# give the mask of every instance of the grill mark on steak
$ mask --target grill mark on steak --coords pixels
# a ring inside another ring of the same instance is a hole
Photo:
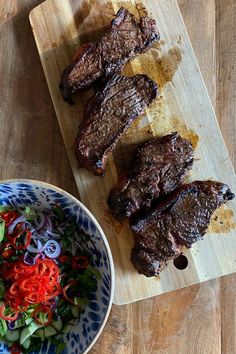
[[[91,86],[94,82],[100,78],[106,79],[116,73],[120,72],[126,63],[137,55],[146,51],[156,42],[161,38],[156,28],[155,20],[145,17],[140,17],[139,23],[132,14],[126,9],[122,7],[117,13],[115,18],[111,23],[110,27],[105,33],[100,40],[95,42],[86,44],[80,47],[72,64],[64,69],[61,79],[60,88],[64,99],[72,104],[71,96],[77,91]]]
[[[189,171],[192,167],[193,163],[193,149],[191,143],[183,138],[176,132],[166,136],[152,139],[137,148],[133,163],[128,174],[121,176],[116,187],[111,190],[108,200],[108,204],[111,212],[116,219],[122,219],[130,216],[141,209],[150,207],[153,200],[161,196],[168,194],[174,190],[177,186],[181,184]]]
[[[115,76],[108,81],[103,89],[95,94],[88,102],[84,114],[84,118],[80,126],[75,145],[76,154],[80,167],[84,167],[91,171],[97,175],[103,175],[108,155],[114,148],[121,135],[126,131],[134,120],[144,112],[145,107],[149,105],[157,95],[158,90],[156,84],[145,75],[136,75],[132,77]]]
[[[228,186],[220,182],[206,181],[196,181],[190,184],[184,185],[165,198],[157,207],[147,212],[145,215],[136,217],[131,221],[131,229],[133,233],[135,244],[131,254],[131,260],[135,268],[141,273],[147,276],[156,276],[165,267],[168,260],[178,257],[182,252],[183,246],[191,247],[192,244],[203,238],[209,224],[213,212],[228,200],[232,200],[235,196],[231,191]]]

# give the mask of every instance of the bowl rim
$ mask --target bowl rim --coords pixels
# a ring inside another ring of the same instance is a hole
[[[0,179],[0,184],[23,183],[34,184],[38,184],[47,188],[55,189],[58,192],[66,195],[67,197],[72,199],[76,203],[84,210],[95,225],[101,235],[107,251],[110,266],[111,274],[111,289],[110,293],[109,302],[106,314],[102,322],[99,330],[94,338],[87,348],[81,354],[87,354],[94,345],[98,339],[102,332],[108,319],[111,309],[113,301],[115,288],[115,277],[114,264],[111,250],[108,241],[104,232],[102,228],[99,223],[95,217],[84,204],[71,194],[59,187],[54,185],[47,182],[41,181],[34,179],[29,179],[21,178],[17,179],[13,178],[11,179]]]

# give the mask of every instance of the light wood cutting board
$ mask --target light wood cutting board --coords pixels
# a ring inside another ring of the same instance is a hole
[[[161,135],[178,130],[182,136],[191,139],[195,148],[195,162],[189,180],[202,179],[212,179],[226,182],[236,193],[236,178],[207,92],[185,27],[176,0],[143,0],[142,2],[128,1],[62,0],[47,0],[30,12],[30,20],[47,82],[54,105],[82,202],[90,209],[102,226],[110,244],[114,260],[116,276],[115,304],[125,304],[235,272],[236,268],[236,240],[234,216],[236,209],[236,199],[218,211],[214,217],[204,240],[197,243],[191,249],[184,251],[189,263],[185,270],[176,269],[171,261],[159,278],[145,278],[134,270],[129,259],[133,242],[127,221],[121,224],[113,219],[108,210],[106,202],[110,190],[114,185],[120,172],[128,167],[136,144],[157,135]],[[147,13],[155,19],[162,38],[160,45],[140,56],[126,66],[124,73],[128,75],[135,73],[146,73],[160,85],[161,97],[139,118],[122,138],[108,162],[105,177],[95,177],[84,169],[79,169],[74,154],[74,141],[82,118],[84,105],[93,92],[91,91],[80,93],[75,97],[76,105],[70,106],[63,101],[58,86],[63,69],[70,63],[76,48],[81,44],[99,37],[110,22],[113,16],[122,5],[126,7],[137,16]]]

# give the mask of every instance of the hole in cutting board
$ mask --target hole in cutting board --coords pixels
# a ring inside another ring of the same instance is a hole
[[[188,260],[186,256],[185,255],[181,255],[175,259],[174,260],[173,262],[175,267],[180,270],[183,270],[187,268],[188,264]]]

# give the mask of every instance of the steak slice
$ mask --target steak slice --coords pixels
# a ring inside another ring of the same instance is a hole
[[[135,268],[141,273],[147,276],[156,276],[165,267],[168,260],[178,257],[181,254],[183,246],[191,247],[192,244],[203,238],[209,224],[213,212],[224,203],[234,198],[234,195],[227,185],[219,182],[207,181],[196,181],[190,184],[184,185],[165,198],[157,207],[147,212],[145,215],[137,217],[131,222],[131,229],[134,233],[134,237],[135,245],[131,254],[131,260]]]
[[[60,87],[64,100],[71,102],[71,95],[80,89],[90,87],[95,81],[101,77],[105,79],[115,73],[119,73],[126,63],[137,55],[146,51],[156,42],[161,38],[156,28],[155,20],[145,17],[141,17],[139,21],[126,9],[122,7],[117,13],[115,18],[111,23],[110,27],[99,41],[89,43],[80,47],[77,53],[74,62],[66,68],[62,74]]]
[[[150,207],[152,201],[162,195],[168,194],[181,184],[192,166],[193,162],[193,150],[191,142],[182,138],[177,132],[169,135],[149,140],[137,148],[134,160],[129,173],[121,177],[116,187],[111,190],[108,200],[108,204],[112,214],[118,219],[122,219],[130,216],[142,208],[146,208]]]
[[[80,127],[76,142],[76,154],[80,167],[84,167],[91,171],[97,175],[103,175],[108,155],[114,148],[121,135],[125,132],[136,118],[144,112],[145,107],[149,105],[157,95],[157,85],[145,75],[136,75],[132,77],[115,76],[108,81],[103,89],[95,94],[88,102],[84,114],[84,118]]]

